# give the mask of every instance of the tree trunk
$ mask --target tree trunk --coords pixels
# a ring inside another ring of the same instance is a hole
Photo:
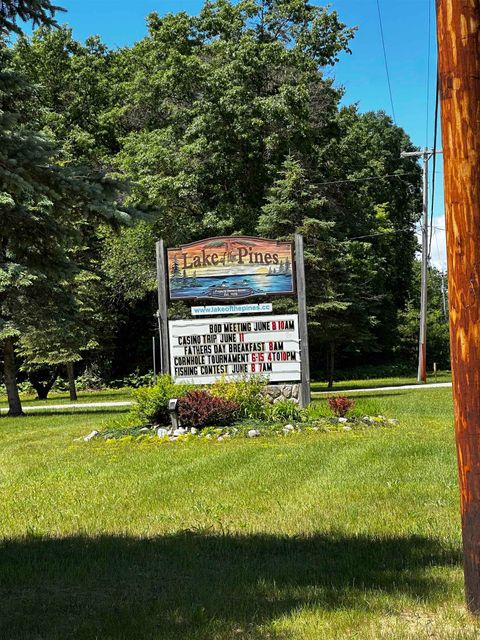
[[[47,381],[43,381],[38,378],[46,376],[41,376],[41,373],[31,372],[29,375],[29,380],[35,390],[37,394],[37,399],[42,400],[47,399],[48,395],[56,380],[58,376],[58,367],[55,367],[50,377]]]
[[[9,407],[8,416],[19,416],[23,415],[22,407],[19,395],[16,377],[16,368],[14,350],[13,339],[9,337],[4,340],[4,375]]]
[[[47,399],[49,390],[45,384],[39,383],[32,384],[34,388],[37,394],[37,399],[39,400],[43,400]]]
[[[332,341],[329,346],[328,369],[328,390],[331,390],[333,388],[334,378],[335,354],[335,345],[333,341]]]
[[[70,401],[77,401],[77,394],[76,390],[75,381],[74,366],[72,362],[66,363],[66,366],[69,385]]]

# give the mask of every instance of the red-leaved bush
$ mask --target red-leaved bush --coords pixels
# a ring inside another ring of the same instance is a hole
[[[203,390],[195,390],[190,392],[178,400],[178,415],[180,422],[183,427],[194,427],[200,429],[206,426],[222,426],[232,423],[238,414],[239,406],[237,402],[212,395],[207,391]]]
[[[350,399],[345,396],[337,396],[328,398],[328,403],[330,408],[336,416],[340,417],[344,417],[355,405],[354,401]]]

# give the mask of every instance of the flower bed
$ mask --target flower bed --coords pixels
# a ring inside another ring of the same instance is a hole
[[[206,427],[202,429],[180,427],[176,429],[160,427],[120,427],[97,433],[91,437],[87,436],[83,439],[102,441],[111,444],[123,442],[141,442],[166,443],[183,442],[196,439],[214,440],[220,442],[233,438],[284,437],[289,437],[303,433],[340,433],[360,431],[382,428],[391,428],[398,424],[398,419],[389,419],[383,416],[353,416],[349,418],[326,417],[308,422],[301,422],[285,424],[267,424],[252,420],[238,423],[234,425],[219,427]]]

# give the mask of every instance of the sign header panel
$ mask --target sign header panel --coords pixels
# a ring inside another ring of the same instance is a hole
[[[301,380],[300,344],[298,330],[298,316],[294,314],[264,317],[259,316],[169,321],[171,372],[176,382],[189,382],[195,384],[210,384],[224,376],[229,379],[255,375],[262,375],[271,382],[286,381],[292,382]]]
[[[247,236],[240,237],[230,236],[210,238],[168,249],[168,277],[171,300],[188,299],[236,300],[265,295],[286,295],[294,293],[293,264],[293,252],[292,243]]]

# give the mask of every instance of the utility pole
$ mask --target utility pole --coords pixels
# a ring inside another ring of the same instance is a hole
[[[444,153],[444,174],[447,244],[450,336],[456,439],[461,505],[466,602],[471,613],[480,615],[480,282],[480,0],[437,0],[437,29],[442,130]]]
[[[411,152],[402,152],[400,157],[423,157],[423,163],[422,171],[423,177],[423,197],[422,220],[421,231],[422,229],[422,249],[421,274],[420,322],[419,331],[418,370],[417,378],[419,382],[426,382],[426,349],[427,327],[427,288],[428,266],[428,162],[434,153],[441,153],[441,151],[436,151],[425,148],[424,150]]]

